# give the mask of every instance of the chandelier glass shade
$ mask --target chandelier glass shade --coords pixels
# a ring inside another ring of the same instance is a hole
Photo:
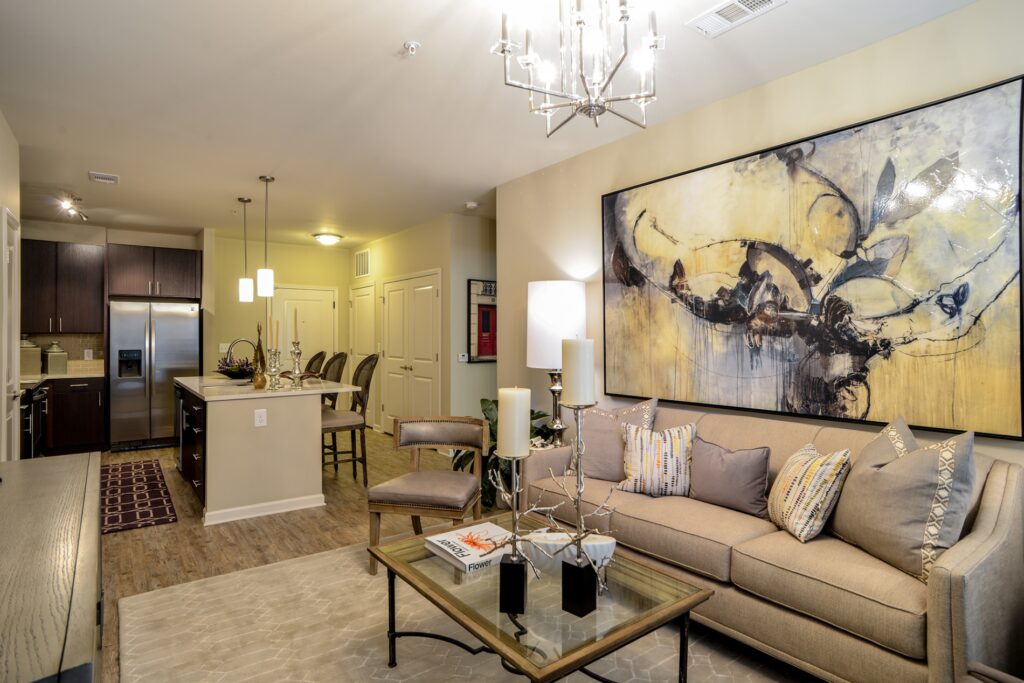
[[[522,0],[508,5],[508,10],[502,12],[500,40],[491,50],[503,58],[505,84],[529,92],[529,111],[545,118],[548,138],[576,117],[590,118],[597,127],[602,114],[609,113],[646,129],[646,107],[656,99],[655,65],[657,51],[664,49],[664,37],[657,34],[656,12],[650,9],[642,21],[633,1],[624,0]],[[626,105],[635,105],[636,109],[623,111]]]

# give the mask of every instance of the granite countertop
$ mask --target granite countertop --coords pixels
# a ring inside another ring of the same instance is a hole
[[[283,379],[281,390],[272,392],[265,390],[257,391],[248,380],[232,380],[219,375],[211,376],[175,377],[174,383],[205,401],[285,398],[302,395],[317,395],[339,393],[350,393],[360,390],[357,386],[344,384],[317,379],[306,379],[301,389],[293,389],[290,380]]]
[[[106,377],[103,367],[103,360],[96,362],[84,362],[82,366],[76,367],[69,365],[68,373],[45,373],[38,375],[23,375],[19,377],[20,388],[24,391],[32,391],[47,380],[64,379],[94,379]]]

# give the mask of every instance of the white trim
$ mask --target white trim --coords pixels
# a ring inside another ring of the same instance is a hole
[[[315,494],[313,495],[255,504],[209,512],[204,511],[203,520],[204,527],[227,522],[308,508],[326,506],[324,494]]]
[[[391,277],[382,280],[382,286],[390,283],[432,275],[442,276],[442,268],[433,268]]]
[[[354,334],[355,330],[354,309],[354,292],[360,290],[371,289],[371,299],[373,320],[371,321],[372,335],[372,347],[376,353],[380,351],[377,336],[377,308],[376,281],[350,287],[348,299],[349,309],[349,332],[348,347],[349,361],[345,370],[347,378],[350,384],[352,373],[356,364],[354,360]],[[373,419],[371,426],[375,431],[381,431],[380,424],[380,411],[376,407],[381,392],[380,381],[378,381],[378,394],[374,397],[371,382],[371,403],[368,409]],[[378,365],[380,360],[380,356],[378,356]]]

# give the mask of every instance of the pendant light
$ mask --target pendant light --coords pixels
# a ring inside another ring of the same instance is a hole
[[[238,282],[238,292],[239,302],[246,303],[250,303],[254,301],[254,282],[252,278],[248,277],[247,260],[247,206],[253,199],[246,197],[240,197],[236,200],[241,203],[243,207],[243,275]]]
[[[268,267],[268,236],[269,214],[269,184],[275,181],[274,176],[259,176],[259,180],[265,184],[265,207],[264,216],[265,220],[264,249],[264,267],[257,270],[256,286],[257,290],[257,295],[261,297],[272,297],[274,294],[274,271]]]

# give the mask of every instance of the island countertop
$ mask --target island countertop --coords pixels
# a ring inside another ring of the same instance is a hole
[[[192,376],[190,377],[175,377],[174,383],[205,401],[215,401],[284,398],[305,395],[315,395],[341,393],[352,393],[359,390],[358,386],[317,379],[304,379],[301,390],[293,388],[290,380],[282,379],[282,387],[279,391],[256,390],[250,382],[241,380],[233,380],[220,376]]]

